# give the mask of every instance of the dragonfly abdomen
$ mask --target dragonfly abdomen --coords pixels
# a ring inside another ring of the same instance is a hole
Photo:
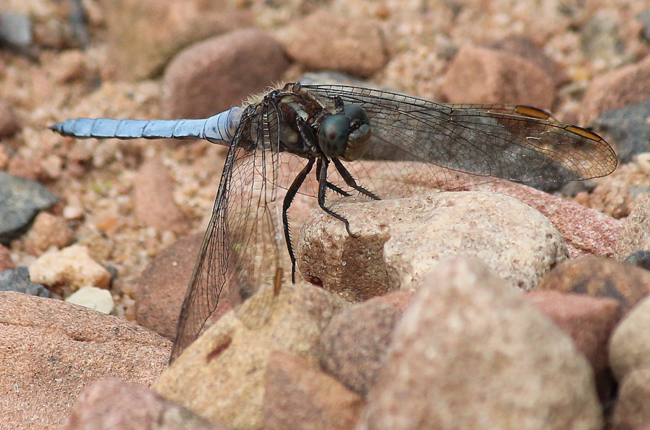
[[[108,138],[129,139],[143,138],[148,139],[173,138],[177,139],[192,138],[204,139],[214,143],[218,141],[230,142],[239,123],[242,108],[236,107],[205,119],[157,120],[125,120],[100,118],[96,119],[81,118],[68,120],[53,125],[48,128],[63,135],[82,139],[89,138],[104,139]]]

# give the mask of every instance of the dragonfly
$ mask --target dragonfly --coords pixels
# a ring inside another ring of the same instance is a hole
[[[482,177],[537,184],[558,183],[595,178],[610,174],[617,166],[616,153],[604,139],[592,131],[578,126],[559,122],[546,111],[532,106],[495,104],[443,104],[397,93],[355,86],[337,85],[303,85],[298,82],[273,87],[264,93],[250,98],[240,107],[235,107],[208,118],[169,120],[72,119],[50,126],[53,131],[75,138],[126,139],[197,138],[229,147],[212,213],[182,307],[170,361],[174,361],[197,337],[216,308],[225,289],[239,319],[249,328],[261,327],[269,320],[283,282],[281,255],[285,245],[291,261],[291,278],[295,283],[296,261],[291,239],[288,211],[298,192],[314,196],[323,211],[342,222],[350,235],[354,236],[345,217],[330,209],[326,203],[328,193],[342,197],[355,195],[375,200],[388,195],[379,180],[361,184],[356,178],[367,176],[369,162],[388,172],[396,161],[414,178],[426,171],[443,172],[442,183],[452,177],[448,172],[460,172]]]

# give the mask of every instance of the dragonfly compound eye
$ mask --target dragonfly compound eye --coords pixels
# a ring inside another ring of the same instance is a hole
[[[344,108],[344,115],[349,118],[351,122],[347,145],[344,154],[340,157],[347,161],[355,160],[361,157],[367,150],[370,144],[371,131],[369,118],[364,109],[356,105],[346,105]]]
[[[337,114],[327,117],[321,124],[319,135],[319,145],[324,154],[329,157],[342,157],[345,153],[349,135],[350,133],[350,119],[344,114]]]

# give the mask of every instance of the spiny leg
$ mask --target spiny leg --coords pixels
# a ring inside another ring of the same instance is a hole
[[[330,189],[339,194],[345,197],[349,197],[352,195],[351,194],[330,182],[328,181],[327,180],[326,186]],[[316,173],[317,177],[320,177],[320,173],[321,165],[322,164],[318,163]]]
[[[325,200],[327,185],[327,172],[329,163],[329,159],[323,158],[318,159],[317,170],[319,173],[318,178],[319,182],[318,197],[318,201],[319,205],[323,211],[337,219],[344,222],[347,231],[350,236],[355,237],[350,230],[349,223],[347,219],[331,210],[325,206]],[[322,166],[318,166],[321,164],[322,162]]]
[[[288,189],[283,202],[282,218],[285,238],[292,266],[292,283],[295,283],[295,274],[296,260],[291,241],[289,224],[288,219],[288,210],[291,205],[294,198],[313,166],[315,159],[311,158],[294,180]]]
[[[331,158],[337,170],[348,186],[358,191],[362,194],[375,200],[381,200],[380,198],[370,191],[361,186],[357,184],[355,180],[348,170],[346,169],[338,158]]]

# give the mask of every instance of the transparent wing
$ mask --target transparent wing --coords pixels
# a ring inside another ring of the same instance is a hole
[[[213,211],[182,308],[170,361],[175,360],[189,344],[195,340],[209,317],[219,305],[224,306],[224,287],[230,303],[241,321],[250,328],[256,328],[264,325],[272,314],[283,274],[280,262],[280,252],[283,248],[277,203],[276,177],[278,164],[278,123],[275,109],[271,106],[256,105],[248,108],[234,137],[227,156]]]
[[[566,182],[603,176],[612,172],[618,164],[614,151],[600,136],[579,127],[553,121],[550,115],[540,110],[523,106],[491,105],[447,105],[398,94],[359,87],[332,85],[307,85],[303,87],[331,105],[338,96],[347,104],[360,105],[369,116],[372,130],[372,144],[363,159],[370,160],[411,161],[428,163],[456,171],[500,178],[521,182],[540,183]]]

